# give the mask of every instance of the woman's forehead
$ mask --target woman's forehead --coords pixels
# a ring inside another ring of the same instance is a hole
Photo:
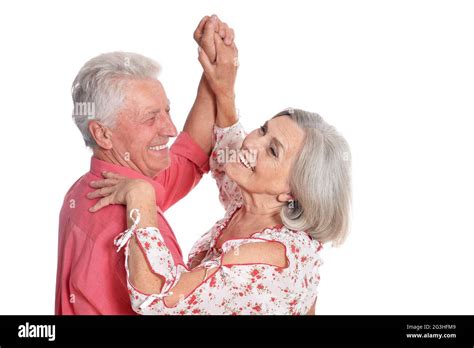
[[[268,131],[270,135],[274,137],[281,142],[286,151],[290,151],[295,149],[299,149],[302,142],[305,134],[303,129],[293,120],[288,116],[280,116],[271,119],[267,121]]]

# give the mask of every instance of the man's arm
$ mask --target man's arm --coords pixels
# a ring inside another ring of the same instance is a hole
[[[211,153],[213,128],[215,122],[216,112],[216,106],[215,97],[209,86],[204,74],[203,74],[200,81],[196,98],[187,118],[183,130],[188,133],[191,137],[202,149],[208,156]]]

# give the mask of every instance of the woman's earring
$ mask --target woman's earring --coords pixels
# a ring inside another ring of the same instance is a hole
[[[293,209],[295,206],[294,200],[289,200],[288,203],[288,207],[291,209]]]

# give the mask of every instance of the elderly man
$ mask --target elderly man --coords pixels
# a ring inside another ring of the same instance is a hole
[[[55,310],[56,314],[136,314],[131,308],[126,283],[123,253],[117,253],[112,240],[128,226],[124,206],[113,205],[92,214],[91,208],[98,200],[90,200],[91,182],[102,177],[101,172],[112,171],[129,177],[146,179],[155,186],[157,206],[156,210],[159,227],[175,262],[184,264],[182,254],[173,232],[162,213],[186,195],[209,169],[208,165],[215,111],[214,97],[203,75],[201,79],[195,102],[188,116],[183,131],[179,135],[171,119],[169,101],[162,85],[156,78],[160,67],[149,58],[133,53],[116,52],[101,55],[88,61],[79,72],[73,84],[72,95],[75,106],[74,119],[86,143],[93,150],[90,171],[77,180],[67,193],[60,213],[59,234],[59,247]],[[215,57],[214,32],[218,32],[228,45],[233,45],[233,31],[216,17],[203,17],[194,34],[195,39],[210,57]],[[170,138],[178,136],[171,148],[167,145]]]

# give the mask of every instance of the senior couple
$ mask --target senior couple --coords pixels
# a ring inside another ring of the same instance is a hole
[[[341,244],[348,231],[350,200],[350,159],[348,146],[343,137],[317,114],[295,109],[284,110],[267,120],[259,129],[246,133],[237,117],[234,101],[234,87],[238,63],[233,30],[215,16],[205,16],[193,35],[199,46],[198,58],[203,70],[196,98],[182,131],[178,134],[170,115],[170,106],[164,88],[157,78],[159,67],[154,61],[138,54],[118,52],[100,55],[87,62],[79,72],[73,84],[72,95],[74,103],[91,103],[95,109],[93,115],[73,115],[86,143],[93,151],[89,172],[76,181],[66,195],[60,215],[58,268],[56,294],[56,314],[314,314],[321,262],[319,252],[324,243]],[[186,262],[164,212],[191,191],[209,170],[217,183],[220,200],[226,211],[225,215],[194,244]],[[235,151],[233,160],[221,154]],[[170,148],[167,144],[171,137],[177,137]]]

